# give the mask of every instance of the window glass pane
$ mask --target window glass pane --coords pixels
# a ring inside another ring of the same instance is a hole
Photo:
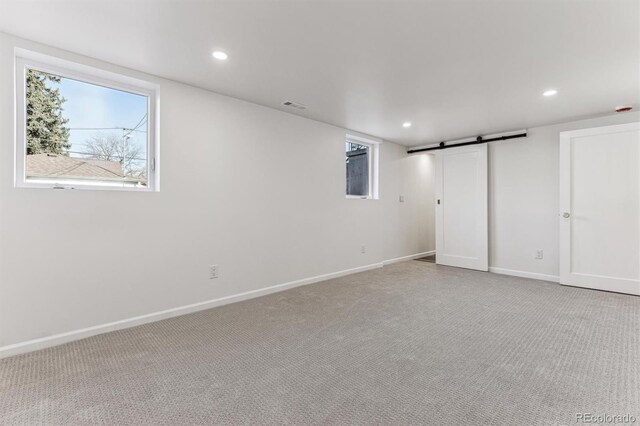
[[[370,148],[369,146],[347,141],[346,144],[346,194],[354,196],[369,196],[369,164]]]
[[[63,184],[82,183],[100,185],[130,187],[147,187],[148,121],[148,97],[27,68],[26,75],[26,179],[33,181],[45,180]]]

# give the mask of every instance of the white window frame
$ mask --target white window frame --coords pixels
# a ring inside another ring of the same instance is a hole
[[[347,199],[356,199],[375,200],[379,199],[379,149],[381,142],[360,136],[347,133],[345,142],[348,143],[350,142],[369,147],[368,166],[369,191],[367,195],[362,196],[345,194]],[[346,166],[345,168],[345,182],[346,180]]]
[[[15,153],[14,184],[15,188],[34,188],[67,189],[155,192],[159,191],[159,86],[153,83],[99,68],[22,49],[15,49]],[[144,96],[148,98],[147,109],[148,130],[147,139],[147,186],[134,187],[116,183],[86,180],[54,179],[56,178],[26,179],[26,69],[31,69],[99,86]]]

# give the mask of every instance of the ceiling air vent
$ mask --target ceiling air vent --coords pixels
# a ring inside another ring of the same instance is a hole
[[[290,101],[286,101],[282,103],[282,105],[300,110],[304,110],[308,108],[305,105],[298,103]]]

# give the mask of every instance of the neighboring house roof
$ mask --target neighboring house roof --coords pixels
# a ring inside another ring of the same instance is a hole
[[[116,161],[99,160],[79,158],[75,158],[63,155],[49,154],[35,154],[26,156],[26,173],[27,177],[56,177],[68,179],[79,179],[112,180],[134,182],[144,182],[144,179],[137,178],[129,176],[123,178],[123,172],[121,163]]]

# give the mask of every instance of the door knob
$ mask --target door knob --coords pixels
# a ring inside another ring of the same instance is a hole
[[[566,212],[564,212],[563,215],[564,218],[568,218],[570,217],[570,213]]]

